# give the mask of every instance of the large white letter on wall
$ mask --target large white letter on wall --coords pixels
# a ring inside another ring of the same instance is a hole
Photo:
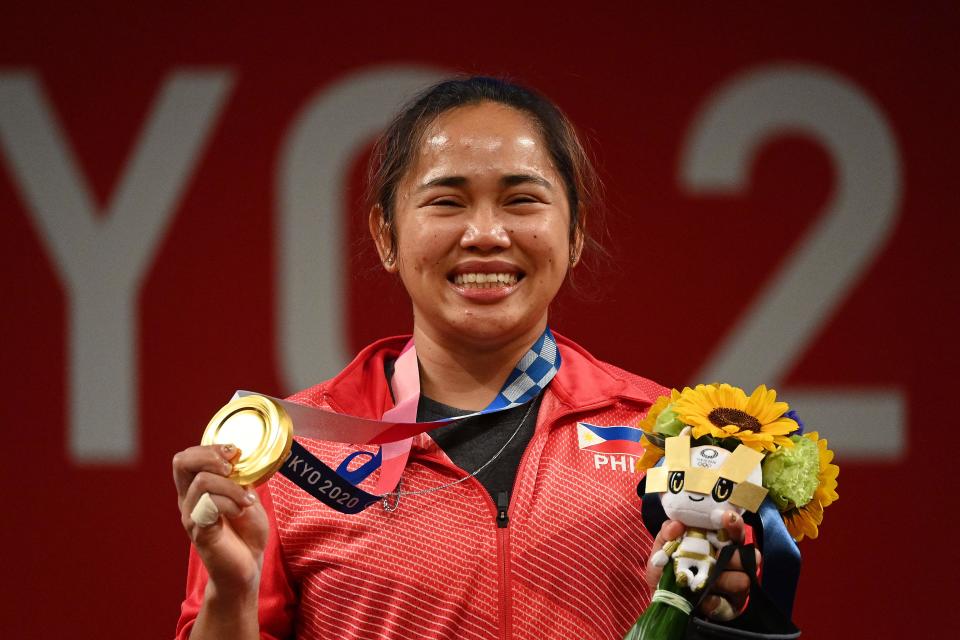
[[[170,75],[161,89],[103,216],[96,215],[96,207],[71,148],[34,74],[27,72],[0,74],[0,143],[39,236],[47,247],[66,290],[68,305],[68,409],[69,453],[75,462],[126,464],[136,461],[139,440],[137,339],[138,333],[137,303],[140,286],[154,258],[155,251],[176,210],[178,202],[232,83],[229,73],[180,71]]]
[[[354,72],[320,91],[297,116],[283,147],[277,178],[277,254],[279,262],[278,345],[284,382],[288,391],[307,387],[338,372],[349,359],[345,322],[346,318],[345,279],[348,275],[344,249],[347,239],[343,229],[347,213],[344,195],[349,168],[363,145],[386,126],[403,101],[419,90],[443,77],[439,71],[418,67],[386,67]]]
[[[780,134],[796,132],[810,136],[825,148],[834,164],[836,183],[834,195],[815,223],[768,282],[697,376],[696,381],[719,380],[750,387],[760,383],[779,385],[810,343],[883,250],[899,214],[902,190],[899,149],[882,110],[853,83],[826,70],[776,65],[739,76],[716,92],[694,121],[682,155],[681,180],[692,193],[738,192],[746,188],[752,160],[763,144]],[[782,395],[814,429],[821,427],[839,453],[862,458],[894,458],[903,451],[904,401],[897,389],[782,389]]]

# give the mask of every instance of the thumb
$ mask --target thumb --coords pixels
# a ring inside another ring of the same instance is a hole
[[[651,555],[662,548],[668,542],[679,538],[685,532],[685,526],[682,522],[675,520],[666,520],[662,526],[655,539],[651,551]]]

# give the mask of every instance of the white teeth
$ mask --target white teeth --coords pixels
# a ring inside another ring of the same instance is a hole
[[[516,273],[460,273],[455,276],[454,280],[455,284],[466,286],[469,288],[489,288],[503,286],[511,286],[517,283],[518,278]]]

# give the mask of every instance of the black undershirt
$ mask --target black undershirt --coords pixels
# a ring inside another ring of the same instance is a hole
[[[541,398],[539,394],[535,399],[527,403],[510,409],[476,416],[435,428],[428,433],[454,463],[468,473],[472,473],[492,459],[509,440],[509,443],[500,455],[475,476],[496,501],[500,493],[511,493],[522,456],[534,433]],[[450,407],[421,395],[418,406],[417,421],[428,421],[468,414],[473,412]],[[510,439],[516,430],[516,436]]]
[[[522,456],[535,431],[537,416],[542,396],[538,395],[532,402],[509,409],[481,415],[444,425],[427,432],[454,463],[468,473],[473,473],[496,455],[520,426],[516,435],[500,455],[475,476],[497,502],[499,494],[511,492]],[[417,411],[417,422],[430,421],[474,413],[443,404],[421,395]],[[387,380],[392,380],[394,361],[387,360],[384,367]]]

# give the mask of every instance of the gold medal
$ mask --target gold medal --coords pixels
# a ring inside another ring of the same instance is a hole
[[[265,481],[280,468],[290,453],[293,440],[293,424],[286,411],[276,403],[261,395],[248,395],[233,400],[220,409],[208,423],[201,441],[202,445],[233,444],[241,451],[240,458],[235,461],[231,478],[242,485],[257,485]]]

